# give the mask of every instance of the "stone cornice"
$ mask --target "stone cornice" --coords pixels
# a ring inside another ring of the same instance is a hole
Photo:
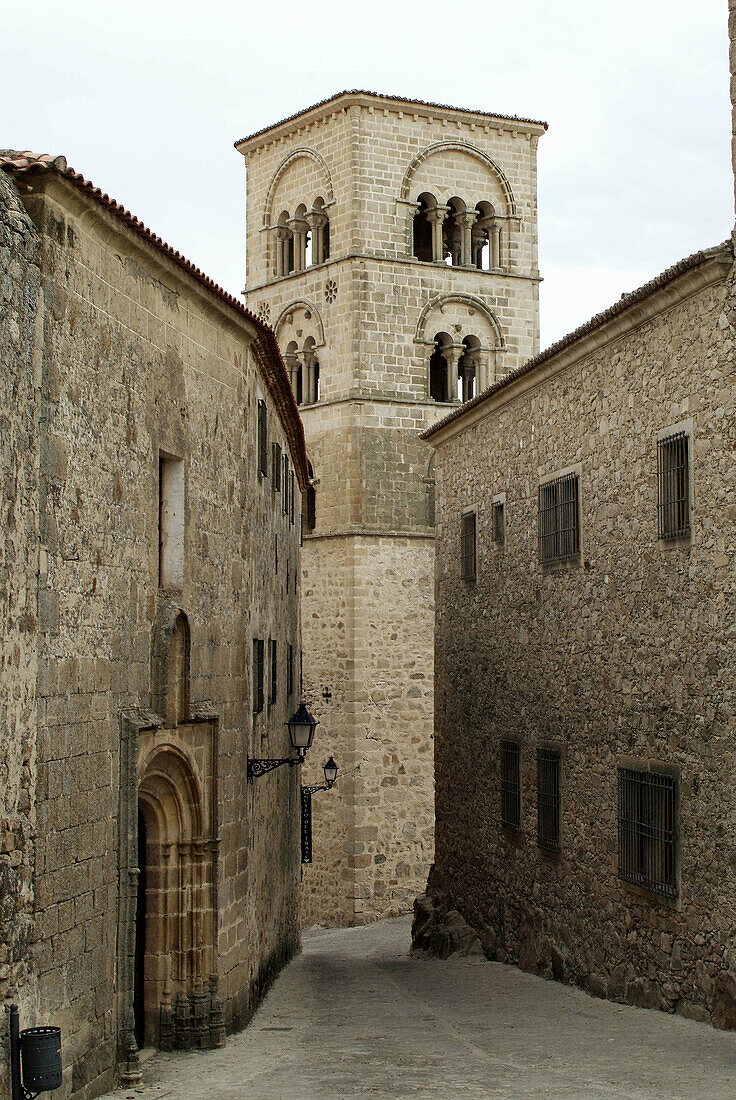
[[[474,128],[490,128],[529,135],[539,136],[547,130],[547,122],[484,112],[359,90],[342,91],[331,97],[235,142],[234,147],[244,155],[305,130],[327,118],[344,113],[353,106],[373,111],[379,110],[404,115],[439,119]]]
[[[730,242],[687,258],[638,290],[622,297],[620,301],[476,397],[421,433],[421,437],[434,446],[438,446],[471,428],[512,401],[524,395],[598,351],[629,334],[646,323],[671,310],[696,294],[725,280],[733,265],[734,258]]]

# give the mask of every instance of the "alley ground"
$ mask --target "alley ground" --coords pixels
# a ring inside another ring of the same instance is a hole
[[[591,998],[580,991],[479,958],[442,961],[410,957],[410,920],[403,918],[354,929],[309,931],[304,937],[304,949],[279,978],[249,1027],[215,1052],[156,1055],[144,1065],[144,1084],[112,1093],[109,1100],[299,1100],[358,1097],[527,1098],[543,1097],[708,1100],[736,1097],[736,1035],[662,1013],[622,1006]]]

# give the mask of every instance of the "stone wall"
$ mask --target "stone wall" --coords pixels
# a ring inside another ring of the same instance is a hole
[[[683,264],[611,311],[607,323],[593,324],[437,433],[436,801],[436,874],[450,887],[451,901],[478,932],[488,952],[530,970],[580,985],[593,993],[733,1026],[736,984],[733,875],[736,862],[734,660],[736,490],[733,477],[736,400],[731,253],[725,249]],[[617,768],[668,769],[679,785],[678,893],[671,901],[618,878]],[[657,439],[661,432],[682,423],[691,434],[692,536],[676,540],[657,538]],[[579,471],[581,548],[567,565],[541,566],[538,559],[538,485],[544,478],[567,467]],[[561,752],[561,852],[551,856],[537,845],[537,749],[549,745]],[[501,827],[498,744],[504,738],[521,743],[521,827],[517,833]],[[460,515],[470,508],[477,511],[477,581],[460,579]],[[506,533],[503,550],[492,541],[491,504],[504,492]]]
[[[33,801],[36,761],[35,719],[38,622],[36,575],[38,564],[38,467],[37,422],[39,394],[33,354],[39,280],[37,235],[12,184],[0,174],[0,360],[4,366],[0,380],[0,470],[3,535],[0,545],[0,616],[3,626],[0,648],[0,850],[0,1003],[18,1002],[25,1017],[35,1006],[35,987],[31,957],[35,815]],[[0,1055],[0,1081],[7,1080],[7,1028],[4,1023]]]
[[[326,749],[342,768],[336,789],[314,797],[314,863],[304,871],[304,922],[351,923],[405,911],[424,880],[432,857],[432,545],[434,534],[434,487],[431,450],[418,434],[452,405],[431,398],[429,362],[438,330],[448,331],[456,341],[475,334],[487,348],[492,377],[517,366],[537,350],[536,143],[543,126],[388,101],[351,92],[343,102],[318,108],[239,145],[247,161],[248,304],[272,322],[283,353],[296,360],[309,341],[319,359],[320,400],[301,409],[316,485],[316,529],[304,540],[304,689],[321,724]],[[442,201],[457,194],[472,205],[482,198],[494,201],[502,218],[504,271],[485,271],[417,260],[412,253],[412,219],[420,191],[431,184]],[[317,192],[326,199],[330,225],[329,260],[283,277],[274,276],[274,228],[282,207],[294,215],[294,203],[312,204]],[[316,757],[304,773],[311,784],[321,778]]]
[[[190,882],[190,901],[175,900],[159,927],[146,941],[146,967],[155,965],[170,999],[181,985],[176,1026],[183,1041],[207,1046],[224,1023],[228,1030],[244,1025],[279,967],[298,948],[298,774],[289,767],[246,784],[246,758],[289,755],[285,722],[297,700],[286,691],[287,644],[300,648],[299,597],[293,579],[299,563],[299,483],[293,523],[282,509],[283,492],[257,469],[257,403],[267,402],[269,467],[272,441],[279,443],[293,470],[298,461],[257,350],[263,331],[69,179],[50,171],[24,174],[25,202],[41,237],[41,383],[38,740],[35,973],[38,981],[37,1011],[23,1021],[59,1023],[64,1033],[64,1086],[59,1097],[89,1098],[112,1086],[117,1069],[136,1070],[129,1056],[133,1022],[138,784],[148,832],[147,862],[172,848]],[[159,584],[159,462],[162,454],[184,463],[183,580],[172,587]],[[253,716],[252,638],[278,641],[277,699]],[[191,821],[189,834],[165,831],[167,807]],[[188,1017],[184,976],[200,982]],[[212,1026],[201,1018],[204,994],[213,1013]],[[178,651],[173,626],[184,622]],[[146,1014],[157,1031],[156,1006]],[[182,946],[192,938],[191,959]]]

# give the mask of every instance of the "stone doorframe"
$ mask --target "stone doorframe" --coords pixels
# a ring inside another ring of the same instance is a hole
[[[135,708],[121,713],[119,810],[118,817],[118,872],[119,876],[117,958],[117,1058],[121,1082],[130,1082],[140,1080],[140,1065],[134,1031],[134,999],[136,936],[136,909],[139,877],[138,856],[139,754],[141,740],[149,740],[168,725],[162,717],[150,710]],[[210,836],[199,837],[200,858],[205,857],[210,861],[210,873],[207,887],[211,897],[211,920],[207,938],[212,971],[194,997],[198,1004],[192,1006],[196,1019],[195,1028],[173,1028],[162,1029],[163,1045],[210,1047],[224,1045],[225,1034],[217,986],[218,860],[217,775],[219,716],[207,703],[192,706],[187,727],[208,724],[212,767],[207,820],[201,823]]]

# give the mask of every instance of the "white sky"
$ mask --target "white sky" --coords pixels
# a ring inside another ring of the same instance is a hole
[[[0,52],[4,81],[0,146],[65,154],[70,164],[137,214],[147,225],[236,295],[244,284],[244,171],[232,142],[344,88],[358,88],[547,120],[550,127],[539,146],[539,219],[543,347],[682,257],[727,238],[733,224],[726,0],[467,0],[458,4],[377,0],[350,5],[234,2],[68,0],[64,2],[4,0],[0,8]]]

